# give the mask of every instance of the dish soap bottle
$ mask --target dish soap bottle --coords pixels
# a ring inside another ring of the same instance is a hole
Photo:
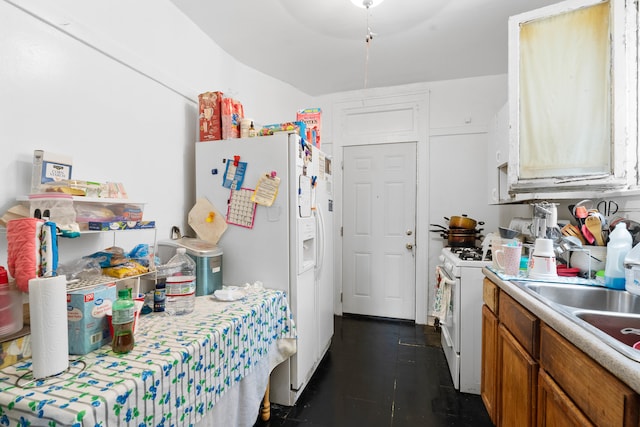
[[[627,228],[626,222],[619,222],[609,236],[609,241],[607,245],[607,254],[605,268],[605,286],[609,288],[621,290],[625,290],[625,273],[624,262],[626,255],[632,250],[632,237]]]
[[[128,289],[122,289],[118,291],[118,297],[112,307],[112,321],[113,329],[112,350],[116,353],[129,353],[134,347],[134,339],[133,330],[135,307],[134,301],[132,300]]]

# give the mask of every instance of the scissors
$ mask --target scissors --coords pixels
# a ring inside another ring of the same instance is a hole
[[[627,327],[628,328],[624,328],[619,331],[623,334],[633,334],[640,335],[640,329]]]
[[[598,211],[605,216],[609,216],[613,215],[617,213],[619,208],[616,202],[611,200],[612,201],[601,200],[596,206]]]

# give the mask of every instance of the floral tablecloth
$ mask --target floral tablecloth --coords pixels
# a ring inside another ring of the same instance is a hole
[[[193,425],[211,410],[223,394],[250,373],[254,365],[265,357],[276,340],[295,338],[295,327],[285,292],[265,289],[248,291],[239,301],[221,302],[210,296],[197,297],[195,312],[182,316],[168,316],[157,312],[139,318],[134,351],[121,355],[113,353],[109,345],[82,357],[70,356],[70,369],[55,377],[36,381],[32,379],[30,359],[0,370],[0,425],[23,426],[174,426]]]

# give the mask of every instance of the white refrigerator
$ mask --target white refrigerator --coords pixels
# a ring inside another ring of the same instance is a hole
[[[289,406],[294,404],[308,382],[328,348],[333,334],[333,298],[332,185],[331,160],[319,150],[304,144],[296,134],[279,133],[269,136],[196,143],[196,198],[206,198],[227,219],[228,227],[218,244],[222,250],[223,285],[238,285],[260,281],[265,287],[286,291],[297,329],[297,353],[275,368],[271,375],[270,392],[271,402]],[[245,198],[250,196],[257,187],[260,203],[255,205]]]

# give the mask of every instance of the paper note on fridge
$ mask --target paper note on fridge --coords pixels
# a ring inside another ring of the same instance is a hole
[[[232,190],[237,190],[241,189],[244,179],[247,166],[247,162],[236,162],[231,159],[226,159],[226,168],[225,173],[223,179],[223,187],[228,188]]]
[[[280,183],[280,177],[268,175],[265,174],[260,177],[257,184],[251,199],[255,203],[265,206],[272,206],[277,196]]]
[[[310,217],[311,215],[311,179],[309,176],[301,175],[299,177],[299,213],[301,218]]]

